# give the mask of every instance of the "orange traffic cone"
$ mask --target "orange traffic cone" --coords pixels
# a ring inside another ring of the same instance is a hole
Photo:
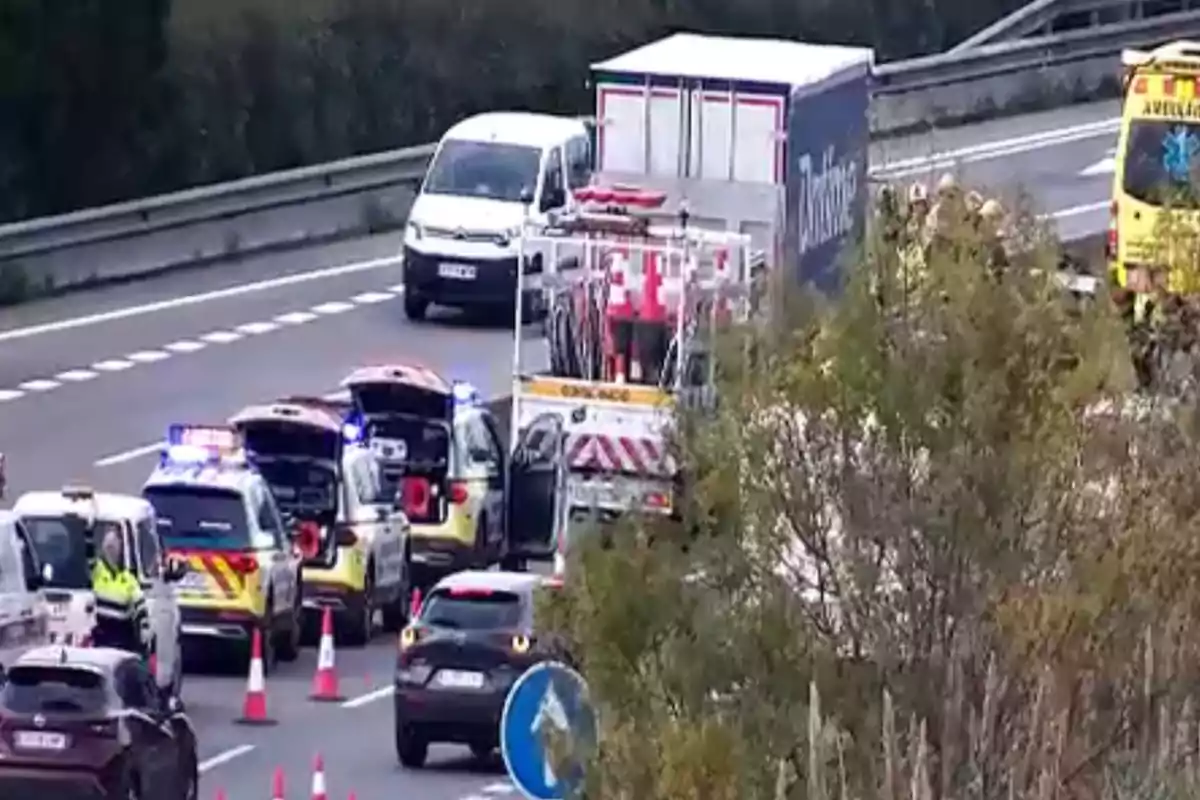
[[[219,787],[216,791],[215,796],[216,800],[227,800],[227,796],[225,790]]]
[[[311,800],[328,800],[326,786],[324,770],[323,759],[321,755],[317,754],[314,760],[314,770],[312,780]]]
[[[262,642],[260,630],[256,628],[253,632],[252,639],[252,648],[247,687],[244,703],[242,717],[237,720],[238,724],[255,725],[273,725],[277,722],[267,716],[267,705],[262,650]]]
[[[324,610],[322,621],[322,632],[319,645],[318,662],[309,699],[320,702],[339,702],[345,699],[339,692],[335,661],[332,609],[327,606]]]
[[[284,800],[285,792],[284,774],[281,767],[277,767],[273,775],[272,786],[272,800]]]
[[[409,615],[410,620],[415,620],[419,615],[422,604],[422,596],[420,588],[414,588],[411,597]]]

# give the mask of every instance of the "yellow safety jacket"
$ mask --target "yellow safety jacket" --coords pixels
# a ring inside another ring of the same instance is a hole
[[[133,621],[144,613],[145,599],[139,582],[131,571],[113,569],[101,559],[97,559],[92,571],[92,589],[95,596],[97,616],[104,619]]]

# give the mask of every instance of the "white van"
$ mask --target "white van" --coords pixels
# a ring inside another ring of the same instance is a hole
[[[423,319],[431,303],[463,308],[512,309],[515,303],[518,232],[525,216],[535,225],[546,222],[547,213],[565,208],[572,201],[570,192],[589,183],[593,165],[591,140],[587,123],[580,119],[521,112],[500,112],[477,115],[454,125],[440,141],[420,191],[412,206],[403,242],[405,314],[412,320]],[[526,274],[541,274],[541,253],[526,253]],[[540,291],[540,284],[535,278],[525,285]]]
[[[0,674],[28,649],[49,643],[47,608],[39,592],[43,583],[42,569],[31,540],[21,520],[12,511],[0,510]]]

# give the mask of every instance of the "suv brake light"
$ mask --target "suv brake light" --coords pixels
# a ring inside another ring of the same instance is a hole
[[[249,575],[258,571],[259,567],[258,561],[254,556],[243,554],[233,554],[225,556],[226,561],[232,570],[243,575]]]
[[[455,505],[463,505],[469,500],[469,494],[466,483],[462,481],[451,481],[449,488],[449,498],[451,503]]]
[[[1111,204],[1110,209],[1110,218],[1106,242],[1106,258],[1111,260],[1117,258],[1119,246],[1119,206],[1118,202],[1114,200]]]

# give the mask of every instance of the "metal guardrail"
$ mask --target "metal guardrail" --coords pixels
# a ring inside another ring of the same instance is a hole
[[[876,95],[908,92],[933,86],[943,87],[996,75],[1041,72],[1069,62],[1108,56],[1114,57],[1114,77],[1120,51],[1125,48],[1154,46],[1171,40],[1200,35],[1200,11],[1187,11],[1121,23],[986,45],[964,52],[939,54],[880,65],[875,68]]]
[[[259,176],[75,213],[0,226],[0,264],[84,245],[125,239],[179,227],[237,217],[247,214],[420,181],[436,146],[429,144]],[[1054,67],[1083,59],[1114,57],[1125,47],[1149,45],[1200,33],[1199,9],[1013,41],[993,42],[963,52],[946,53],[876,66],[875,96],[934,95],[990,77],[1041,75]],[[1140,0],[1037,0],[1008,19],[1025,14],[1023,25],[1045,24],[1052,6],[1060,12]],[[1007,31],[992,31],[988,36],[1013,34],[1015,27]]]

